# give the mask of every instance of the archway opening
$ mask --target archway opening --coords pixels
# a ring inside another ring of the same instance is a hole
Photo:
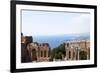
[[[87,60],[87,52],[83,51],[80,51],[79,55],[79,59],[82,60]]]
[[[34,48],[32,51],[32,61],[37,61],[37,59],[36,50]]]
[[[71,52],[69,50],[69,60],[71,57]]]

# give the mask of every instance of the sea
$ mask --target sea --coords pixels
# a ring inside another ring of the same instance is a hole
[[[58,47],[59,45],[64,43],[65,42],[69,40],[78,40],[83,39],[81,40],[90,39],[90,34],[86,34],[88,33],[84,34],[75,34],[71,35],[73,34],[69,35],[61,35],[47,36],[33,36],[33,42],[42,43],[48,43],[51,49]]]

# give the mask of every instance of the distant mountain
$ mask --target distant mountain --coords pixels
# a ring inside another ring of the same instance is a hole
[[[33,42],[44,43],[49,43],[50,47],[53,48],[54,48],[65,42],[67,40],[80,40],[85,39],[83,40],[88,39],[90,39],[90,33],[82,33],[80,34],[69,34],[65,35],[67,34],[62,35],[50,36],[33,36]]]
[[[90,33],[83,33],[79,34],[74,34],[69,36],[73,36],[74,37],[69,40],[85,40],[90,39]]]

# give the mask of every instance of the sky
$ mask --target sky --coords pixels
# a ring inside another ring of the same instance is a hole
[[[23,35],[41,36],[52,36],[56,35],[71,34],[75,34],[86,33],[90,32],[90,14],[88,13],[82,13],[66,12],[62,12],[46,11],[38,11],[26,10],[22,10],[22,30],[21,28]]]

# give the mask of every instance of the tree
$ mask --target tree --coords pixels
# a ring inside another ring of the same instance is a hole
[[[79,54],[80,60],[86,60],[87,58],[87,52],[83,51],[82,50]]]
[[[57,47],[52,50],[51,55],[52,60],[53,58],[58,59],[62,59],[62,56],[65,56],[65,44],[63,44],[65,43],[61,44]]]

